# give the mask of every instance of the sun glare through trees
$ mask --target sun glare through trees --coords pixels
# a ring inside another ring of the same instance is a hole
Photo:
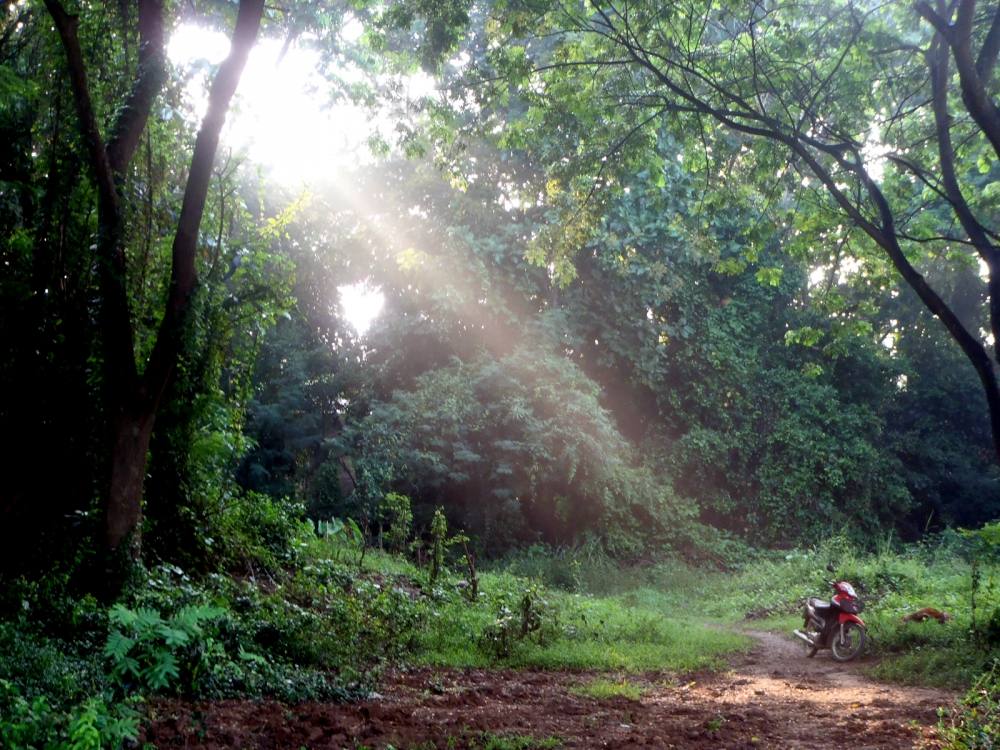
[[[727,0],[287,0],[6,0],[0,10],[0,456],[0,747],[16,750],[158,747],[510,749],[617,747],[770,748],[813,746],[995,750],[1000,714],[1000,4],[960,0]]]
[[[287,46],[281,39],[259,41],[250,55],[223,138],[226,146],[246,153],[252,160],[266,169],[270,178],[291,188],[336,181],[342,172],[371,162],[372,156],[368,148],[369,138],[377,127],[376,118],[362,106],[344,101],[335,101],[323,76],[320,52],[300,44]],[[227,34],[186,23],[172,33],[168,49],[170,60],[190,79],[185,89],[189,109],[186,114],[196,123],[204,113],[207,100],[209,67],[219,64],[229,50]],[[338,75],[357,79],[363,77],[363,72],[340,69]]]

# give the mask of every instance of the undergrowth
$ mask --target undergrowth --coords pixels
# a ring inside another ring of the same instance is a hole
[[[704,628],[696,618],[669,617],[666,595],[647,588],[612,597],[559,589],[538,580],[498,570],[480,574],[469,584],[474,567],[461,564],[458,545],[439,528],[437,550],[420,567],[409,556],[369,547],[356,524],[325,524],[318,529],[301,521],[294,509],[271,505],[260,528],[238,526],[231,540],[222,542],[231,570],[196,575],[168,562],[138,572],[133,586],[115,603],[103,606],[91,597],[74,595],[68,578],[61,587],[20,581],[4,590],[0,608],[0,677],[3,747],[118,748],[137,735],[143,700],[157,696],[205,699],[268,697],[291,703],[307,700],[346,701],[370,695],[386,666],[403,664],[463,667],[526,667],[634,671],[703,669],[721,664],[724,655],[747,645],[742,636]],[[504,747],[509,738],[490,738],[483,747]],[[238,518],[261,517],[241,510]]]
[[[291,507],[274,505],[260,528],[239,526],[225,542],[229,570],[195,576],[167,562],[143,571],[119,600],[109,606],[74,592],[69,579],[11,583],[0,596],[0,735],[4,748],[118,748],[137,737],[143,701],[158,694],[194,699],[269,697],[292,703],[307,700],[346,701],[370,695],[386,666],[490,667],[595,670],[618,674],[615,680],[598,677],[573,689],[584,696],[640,698],[642,690],[625,675],[651,671],[687,672],[721,666],[728,654],[748,647],[749,639],[713,622],[788,630],[797,623],[803,598],[827,593],[827,579],[852,581],[865,600],[876,677],[899,681],[967,688],[1000,654],[1000,597],[996,584],[1000,567],[985,551],[999,546],[972,535],[946,534],[916,546],[883,543],[874,551],[863,551],[837,537],[810,550],[747,554],[742,564],[728,571],[699,569],[674,560],[622,568],[592,546],[557,550],[534,547],[478,573],[465,540],[439,528],[429,555],[371,548],[356,523],[309,524]],[[957,738],[994,726],[996,679],[981,681],[948,726]],[[928,605],[948,612],[945,624],[904,622],[903,616]],[[402,521],[388,537],[396,551],[406,547]],[[261,516],[240,510],[239,518]]]

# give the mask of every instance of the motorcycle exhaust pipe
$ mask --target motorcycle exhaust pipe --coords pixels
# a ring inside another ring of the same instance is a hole
[[[815,645],[814,640],[805,633],[800,630],[796,629],[793,632],[796,636],[800,638],[810,645]]]

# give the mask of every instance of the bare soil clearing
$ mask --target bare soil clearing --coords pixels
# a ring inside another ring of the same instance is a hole
[[[796,643],[782,634],[747,632],[759,642],[749,655],[737,658],[728,672],[691,676],[685,680],[653,673],[627,678],[645,689],[641,700],[615,698],[599,700],[574,694],[570,689],[599,676],[592,673],[492,670],[420,670],[390,674],[381,698],[351,705],[309,703],[293,706],[267,701],[224,701],[195,704],[164,700],[154,705],[154,720],[144,738],[160,747],[289,749],[414,747],[475,748],[483,734],[560,738],[565,748],[783,748],[848,747],[856,749],[933,747],[937,708],[954,702],[955,695],[945,691],[878,684],[861,674],[862,664],[841,665],[831,660],[827,651],[807,660]]]

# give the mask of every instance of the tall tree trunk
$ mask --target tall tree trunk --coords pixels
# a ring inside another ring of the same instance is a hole
[[[134,556],[139,549],[142,491],[148,449],[156,414],[164,395],[172,383],[183,348],[183,340],[192,308],[192,300],[197,284],[196,256],[199,232],[220,134],[229,106],[258,33],[263,10],[263,0],[241,0],[229,55],[222,63],[211,85],[208,108],[197,137],[172,248],[171,282],[165,312],[149,362],[119,417],[112,452],[112,476],[106,516],[106,535],[109,551],[114,552],[129,537]],[[129,433],[134,437],[134,444],[128,444]]]
[[[175,373],[197,282],[196,257],[199,231],[221,128],[260,26],[264,0],[240,0],[230,52],[212,81],[207,112],[198,132],[173,244],[170,288],[164,314],[149,361],[140,376],[136,362],[126,270],[120,187],[147,122],[151,108],[165,78],[163,0],[138,0],[139,60],[133,87],[113,127],[110,140],[105,143],[94,112],[84,59],[77,33],[79,18],[66,12],[58,0],[44,0],[65,49],[78,120],[98,195],[98,262],[100,266],[101,322],[104,351],[104,385],[107,403],[109,471],[105,509],[105,543],[112,556],[128,541],[133,555],[139,552],[142,493],[148,450],[157,411]]]
[[[114,418],[112,429],[113,444],[111,457],[110,478],[106,508],[105,542],[109,550],[118,550],[123,543],[129,543],[131,556],[137,558],[140,551],[141,536],[138,532],[142,515],[140,500],[142,493],[147,457],[154,420],[153,410],[144,405],[124,406]]]

